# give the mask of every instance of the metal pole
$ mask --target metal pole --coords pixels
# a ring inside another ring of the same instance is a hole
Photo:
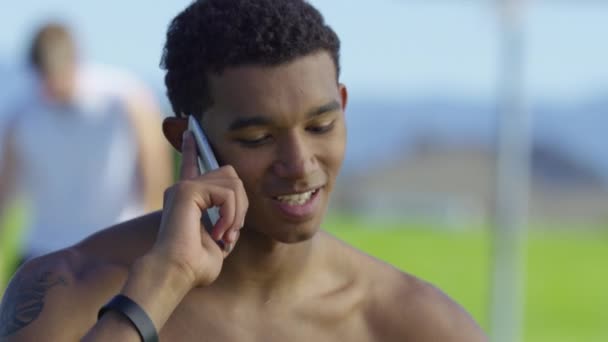
[[[524,309],[524,248],[528,201],[529,185],[530,129],[530,118],[525,108],[523,70],[523,0],[498,0],[501,22],[501,63],[499,91],[499,117],[497,131],[497,168],[495,228],[493,236],[493,274],[490,307],[491,323],[491,340],[497,342],[516,342],[522,340],[522,325]]]

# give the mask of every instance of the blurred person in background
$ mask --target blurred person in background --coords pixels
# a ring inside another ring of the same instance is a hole
[[[5,115],[4,132],[2,136],[2,160],[0,164],[0,219],[5,215],[10,204],[19,195],[26,199],[28,216],[22,259],[44,254],[73,244],[101,228],[161,208],[163,192],[172,181],[171,150],[160,134],[161,112],[154,98],[144,86],[124,71],[108,67],[95,67],[79,63],[77,46],[72,34],[65,25],[50,22],[39,29],[32,40],[28,58],[34,75],[33,90],[13,101],[11,112]]]

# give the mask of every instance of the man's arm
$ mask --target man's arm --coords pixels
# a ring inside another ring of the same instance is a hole
[[[165,140],[162,134],[162,115],[156,102],[152,96],[143,90],[139,90],[129,95],[127,99],[127,109],[130,121],[135,133],[138,149],[138,173],[146,211],[149,212],[162,208],[163,193],[173,182],[173,167],[171,150],[169,145]]]
[[[115,295],[122,294],[136,302],[150,318],[157,331],[161,330],[177,306],[192,288],[210,286],[220,274],[224,259],[231,251],[221,249],[216,242],[220,239],[234,245],[239,238],[238,230],[243,222],[248,205],[245,189],[234,168],[226,166],[197,177],[196,150],[193,136],[184,134],[182,146],[181,180],[168,190],[162,216],[152,215],[158,217],[150,222],[144,219],[125,222],[113,228],[118,239],[128,236],[130,229],[155,229],[159,218],[160,223],[155,244],[142,256],[136,257],[134,262],[122,260],[111,261],[105,253],[114,254],[111,243],[101,243],[95,248],[90,240],[87,248],[86,240],[78,246],[30,261],[19,270],[0,306],[0,342],[78,340],[84,335],[83,341],[140,341],[134,329],[121,314],[109,313],[97,322],[97,313],[100,307]],[[232,208],[233,216],[228,217],[215,227],[214,236],[207,234],[205,229],[201,229],[200,217],[201,211],[213,206]],[[88,258],[77,252],[78,247],[82,252],[88,250]],[[101,254],[94,250],[105,249]]]
[[[77,340],[77,333],[70,327],[73,323],[82,321],[82,316],[75,312],[69,312],[74,309],[70,303],[69,297],[70,290],[74,284],[74,280],[64,257],[55,257],[50,260],[34,260],[26,264],[12,279],[0,305],[0,341],[70,340]]]
[[[110,298],[119,293],[125,294],[140,304],[150,316],[156,327],[162,327],[189,288],[184,281],[181,273],[175,268],[162,267],[163,263],[143,257],[128,270],[123,266],[84,261],[82,256],[72,250],[64,250],[28,262],[20,269],[11,282],[0,305],[0,342],[43,341],[109,341],[140,342],[140,336],[125,316],[113,311],[107,312],[101,320],[97,320],[97,312]]]

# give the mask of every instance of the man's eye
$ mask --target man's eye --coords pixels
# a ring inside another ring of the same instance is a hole
[[[335,123],[335,121],[330,122],[330,123],[322,125],[316,125],[310,126],[306,129],[310,132],[318,134],[324,133],[329,131],[334,127]]]
[[[267,142],[272,137],[269,135],[264,135],[259,137],[253,138],[245,138],[237,139],[238,142],[247,147],[253,147],[261,145]]]

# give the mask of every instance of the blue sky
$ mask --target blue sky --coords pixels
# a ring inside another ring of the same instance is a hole
[[[485,97],[494,95],[498,76],[500,37],[497,12],[492,1],[438,1],[378,0],[371,1],[345,0],[313,0],[343,40],[343,79],[350,87],[352,95],[360,97],[395,98],[434,95]],[[10,70],[22,58],[26,43],[37,24],[49,18],[63,18],[76,29],[85,57],[94,61],[127,67],[160,88],[162,74],[158,66],[166,25],[175,14],[190,2],[181,0],[161,1],[132,0],[128,1],[21,0],[0,11],[0,63]],[[550,1],[532,1],[525,16],[526,88],[531,97],[555,99],[575,99],[608,91],[608,44],[604,41],[608,34],[608,2]]]

